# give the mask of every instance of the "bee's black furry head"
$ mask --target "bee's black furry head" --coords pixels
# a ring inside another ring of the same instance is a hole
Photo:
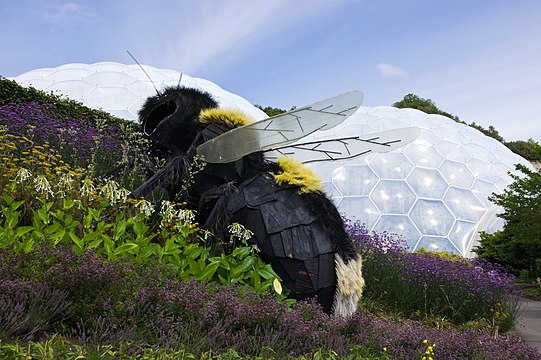
[[[217,101],[207,92],[192,88],[178,86],[165,88],[161,94],[148,98],[139,112],[139,119],[141,123],[143,133],[155,141],[180,155],[185,154],[191,144],[199,131],[204,127],[198,120],[200,112],[205,109],[214,108],[218,107]]]

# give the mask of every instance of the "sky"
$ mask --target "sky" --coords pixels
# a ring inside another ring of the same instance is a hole
[[[258,105],[288,109],[305,105],[350,90],[362,90],[365,97],[363,106],[391,105],[410,93],[432,100],[440,109],[457,116],[466,123],[474,122],[486,128],[492,125],[506,141],[533,139],[541,143],[541,20],[541,0],[290,0],[85,0],[0,0],[0,76],[13,77],[34,69],[54,67],[69,63],[92,63],[106,61],[133,64],[128,49],[141,64],[178,71],[193,77],[204,78]]]

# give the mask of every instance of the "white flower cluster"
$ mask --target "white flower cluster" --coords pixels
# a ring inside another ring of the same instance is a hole
[[[125,188],[121,188],[119,184],[113,180],[109,180],[100,187],[101,194],[107,198],[113,205],[115,204],[122,203],[126,202],[129,195],[129,191]]]
[[[44,194],[47,198],[50,196],[54,196],[54,192],[52,191],[51,186],[49,182],[46,177],[42,175],[38,175],[38,176],[34,178],[34,187],[37,192],[41,194]]]
[[[32,177],[32,175],[30,171],[26,169],[21,167],[18,171],[16,175],[15,180],[17,184],[21,184],[25,182],[27,180]]]
[[[139,211],[142,214],[147,217],[151,216],[153,214],[155,210],[151,202],[150,202],[145,199],[140,199],[136,200],[135,206]]]
[[[252,237],[253,233],[251,230],[247,229],[241,224],[237,223],[234,223],[230,225],[229,224],[228,229],[230,235],[241,240],[242,242],[246,241]]]
[[[161,205],[160,213],[161,219],[162,217],[161,223],[162,227],[166,222],[170,222],[174,219],[178,219],[179,223],[178,226],[184,226],[187,224],[194,222],[195,218],[195,211],[188,209],[175,209],[174,205],[169,201],[163,201]]]

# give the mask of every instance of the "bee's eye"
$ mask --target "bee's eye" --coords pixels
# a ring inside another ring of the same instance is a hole
[[[146,121],[144,125],[144,129],[143,130],[146,135],[150,135],[162,121],[175,112],[177,108],[177,104],[173,101],[166,101],[153,109],[148,116]]]

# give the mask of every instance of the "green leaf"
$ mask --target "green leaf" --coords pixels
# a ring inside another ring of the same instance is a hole
[[[277,277],[277,276],[270,265],[268,264],[267,263],[264,267],[257,269],[257,273],[262,277],[265,279],[269,279]]]
[[[23,247],[23,251],[27,253],[31,251],[34,243],[34,240],[32,238],[28,238],[24,243]]]
[[[200,281],[205,280],[211,280],[219,266],[220,266],[220,262],[215,262],[207,265],[204,269],[204,270],[195,278]]]
[[[251,269],[256,262],[256,259],[253,257],[247,257],[238,265],[233,269],[231,273],[233,277],[241,276],[241,278],[245,278],[245,273],[250,269]]]
[[[144,259],[146,259],[153,255],[158,255],[161,251],[161,247],[160,245],[156,243],[152,243],[144,246],[140,248],[140,250],[139,255]]]
[[[83,239],[79,238],[75,233],[69,233],[69,236],[74,243],[76,247],[80,250],[84,250],[84,243]]]
[[[134,243],[125,243],[114,249],[114,254],[117,256],[132,250],[138,247],[138,245]]]
[[[246,247],[238,247],[234,249],[231,255],[231,256],[236,257],[244,258],[249,255],[250,255],[251,249],[252,248],[248,247],[244,246]]]
[[[87,247],[89,249],[95,248],[99,246],[103,241],[104,237],[102,236],[96,236],[92,241],[88,242]]]
[[[126,232],[126,228],[127,224],[126,220],[119,220],[121,221],[117,221],[114,225],[114,230],[113,239],[115,239],[115,241],[120,239],[124,236]]]
[[[18,227],[15,232],[15,236],[20,237],[29,232],[33,230],[35,228],[32,226],[20,226],[22,227]]]
[[[179,245],[175,243],[174,239],[170,238],[168,238],[165,243],[165,245],[162,252],[162,255],[167,255],[176,254],[180,253],[180,247]]]

